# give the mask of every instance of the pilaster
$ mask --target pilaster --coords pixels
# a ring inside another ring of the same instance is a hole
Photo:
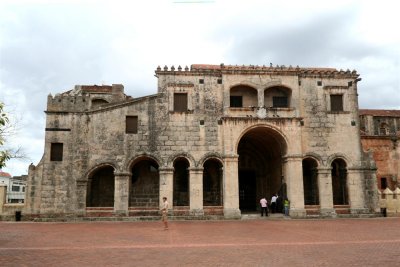
[[[241,218],[241,213],[239,207],[238,171],[238,155],[229,155],[224,157],[223,189],[224,209],[224,217],[227,218],[234,219]]]
[[[167,197],[167,201],[169,204],[169,209],[172,209],[173,205],[173,178],[174,168],[159,168],[160,185],[159,204],[160,208],[163,204],[163,200],[162,199],[163,197]]]
[[[131,177],[130,173],[116,173],[114,174],[115,178],[115,182],[114,203],[114,212],[116,215],[127,216],[129,212],[128,213],[129,201],[129,193],[130,177]]]
[[[203,206],[203,168],[189,168],[190,178],[189,186],[190,194],[190,214],[193,215],[204,215]]]

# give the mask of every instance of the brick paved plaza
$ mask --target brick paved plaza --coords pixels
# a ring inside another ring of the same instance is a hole
[[[179,266],[378,266],[400,266],[400,218],[377,218],[372,219],[293,220],[288,219],[276,220],[212,221],[171,221],[169,230],[164,231],[161,222],[100,222],[52,223],[0,222],[0,266]]]

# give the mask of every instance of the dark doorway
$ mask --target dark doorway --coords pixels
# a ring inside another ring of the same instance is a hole
[[[222,164],[217,160],[213,159],[209,159],[204,163],[203,168],[204,166],[203,173],[203,206],[218,206],[222,205]]]
[[[304,198],[305,205],[319,205],[319,199],[318,182],[317,180],[318,176],[317,167],[317,163],[314,159],[308,158],[302,161],[303,176]]]
[[[333,204],[336,205],[347,205],[349,204],[348,200],[347,181],[347,169],[345,161],[341,159],[335,159],[332,163],[332,178]]]
[[[189,206],[189,169],[188,171],[189,166],[189,162],[184,158],[179,158],[175,160],[174,165],[174,171],[173,194],[173,201],[174,201],[173,205],[176,206]]]
[[[257,203],[256,176],[256,172],[253,170],[240,170],[239,173],[239,207],[242,212],[245,211],[256,211],[257,207],[258,207]]]
[[[154,160],[147,158],[143,158],[134,163],[132,170],[132,175],[130,188],[129,201],[129,207],[159,207],[159,179],[158,164]]]
[[[92,176],[89,178],[88,183],[87,200],[86,207],[114,207],[114,168],[110,166],[106,166],[94,172]]]
[[[282,157],[286,152],[286,142],[279,133],[274,130],[264,127],[258,127],[248,131],[240,140],[237,148],[239,157],[238,161],[239,189],[239,207],[241,211],[255,211],[260,209],[259,199],[265,197],[270,201],[273,194],[284,192],[284,178],[282,175],[282,166],[283,164]],[[279,196],[284,197],[284,195]]]

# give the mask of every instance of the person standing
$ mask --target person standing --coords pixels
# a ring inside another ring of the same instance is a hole
[[[277,198],[277,194],[276,194],[272,196],[271,201],[271,207],[272,213],[276,213],[276,207],[277,209],[276,205],[277,204],[276,202]]]
[[[265,197],[260,200],[261,210],[261,216],[263,216],[265,211],[265,216],[267,217],[268,215],[268,203]]]
[[[161,211],[162,215],[162,221],[164,224],[164,230],[168,230],[168,216],[167,218],[168,212],[168,205],[167,198],[165,197],[163,197],[163,203]]]
[[[289,214],[289,201],[287,197],[286,197],[284,201],[284,208],[285,216],[288,216]]]

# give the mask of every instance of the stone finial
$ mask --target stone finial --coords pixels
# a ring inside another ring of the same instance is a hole
[[[168,71],[168,68],[166,64],[164,67],[164,71]]]
[[[189,69],[187,65],[186,65],[184,70],[187,71],[189,71]]]
[[[224,63],[221,63],[220,66],[222,68],[224,68]]]
[[[357,74],[357,72],[354,68],[352,71],[352,74]]]
[[[182,68],[179,64],[178,69],[179,72],[180,70],[181,72]]]
[[[171,71],[175,71],[175,68],[173,64],[171,67]]]
[[[346,71],[346,74],[350,74],[350,70],[348,68]]]
[[[272,68],[273,67],[273,63],[270,63],[270,67]]]
[[[157,71],[161,71],[161,68],[158,64]]]
[[[289,65],[289,69],[292,69],[292,65]]]

